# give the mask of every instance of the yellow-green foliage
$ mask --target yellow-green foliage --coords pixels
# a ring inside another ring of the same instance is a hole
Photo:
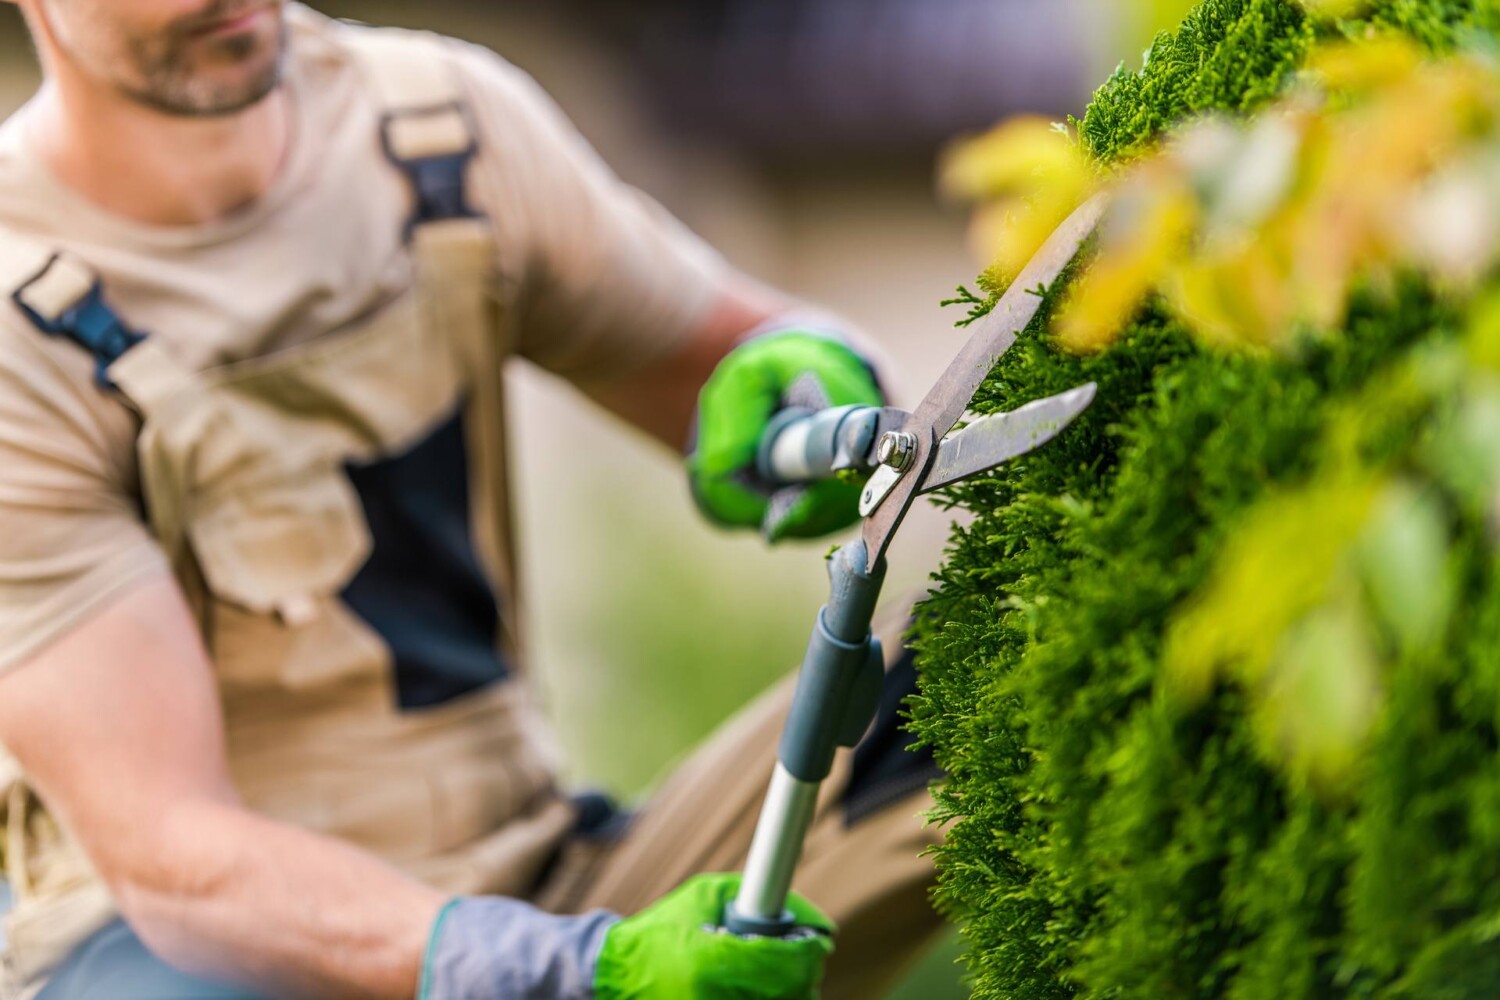
[[[1377,286],[1356,284],[1333,329],[1288,340],[1279,351],[1216,350],[1159,300],[1148,300],[1106,351],[1069,355],[1033,328],[1002,361],[975,404],[996,412],[1091,379],[1101,385],[1096,404],[1061,438],[988,479],[952,490],[951,501],[976,515],[955,537],[919,633],[924,675],[913,723],[951,773],[939,806],[953,824],[939,857],[942,901],[965,926],[976,996],[1137,998],[1500,997],[1500,513],[1500,302],[1488,280],[1443,292],[1398,270]],[[1397,30],[1442,53],[1500,26],[1492,0],[1378,0],[1339,20],[1316,20],[1291,0],[1206,0],[1176,35],[1158,38],[1144,70],[1114,76],[1082,120],[1084,144],[1103,163],[1139,158],[1160,130],[1199,111],[1253,112],[1282,93],[1319,41]]]

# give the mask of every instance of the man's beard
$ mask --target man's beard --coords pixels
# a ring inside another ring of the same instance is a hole
[[[132,82],[121,87],[130,98],[168,115],[192,117],[212,117],[230,115],[260,102],[281,83],[286,59],[288,28],[278,12],[274,37],[269,39],[261,32],[248,32],[217,39],[200,35],[203,26],[219,23],[252,10],[261,4],[244,0],[216,0],[207,9],[147,39],[130,39],[127,48],[134,70]],[[228,81],[216,77],[212,68],[237,68],[256,60],[261,64],[253,72]]]

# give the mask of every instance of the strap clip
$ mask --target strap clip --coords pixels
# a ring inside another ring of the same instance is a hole
[[[469,205],[466,193],[467,168],[480,149],[466,107],[461,101],[421,108],[385,112],[381,124],[382,142],[386,157],[408,177],[416,198],[415,210],[407,225],[407,237],[418,226],[426,223],[453,219],[478,218],[479,214]]]
[[[87,350],[96,360],[96,383],[108,392],[118,390],[108,375],[111,366],[127,352],[145,340],[147,336],[128,327],[105,299],[103,285],[97,275],[60,254],[54,254],[40,271],[12,294],[12,302],[35,326],[48,335],[67,337]]]

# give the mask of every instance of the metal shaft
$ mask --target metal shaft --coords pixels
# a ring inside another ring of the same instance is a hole
[[[802,845],[814,814],[820,784],[796,779],[778,762],[758,821],[740,892],[733,906],[732,918],[741,926],[761,924],[769,931],[779,930],[785,919],[785,905]]]

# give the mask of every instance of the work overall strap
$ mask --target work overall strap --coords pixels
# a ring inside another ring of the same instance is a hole
[[[71,253],[7,238],[5,252],[0,254],[0,288],[9,288],[12,304],[44,335],[71,341],[93,358],[99,389],[132,409],[145,425],[166,402],[199,383],[198,375],[180,363],[160,342],[128,323],[114,308],[98,272]],[[186,555],[180,513],[164,501],[147,504],[151,528],[175,567],[185,565]],[[140,470],[143,492],[152,476],[152,462],[142,453]]]
[[[522,617],[508,477],[503,370],[507,349],[495,299],[496,248],[492,225],[472,201],[474,169],[480,153],[479,131],[466,93],[443,39],[405,32],[367,32],[351,39],[382,104],[381,141],[386,156],[407,179],[413,196],[406,234],[412,249],[415,288],[426,328],[455,346],[465,370],[468,396],[465,416],[475,509],[483,513],[474,526],[477,542],[496,575],[495,584],[504,608],[502,641],[513,663],[524,662],[518,630]]]
[[[149,412],[154,404],[181,389],[194,376],[145,334],[131,327],[111,306],[98,273],[69,253],[21,249],[8,255],[5,277],[13,279],[11,297],[17,308],[43,333],[73,341],[94,359],[98,384],[102,390],[114,393],[143,416]]]

